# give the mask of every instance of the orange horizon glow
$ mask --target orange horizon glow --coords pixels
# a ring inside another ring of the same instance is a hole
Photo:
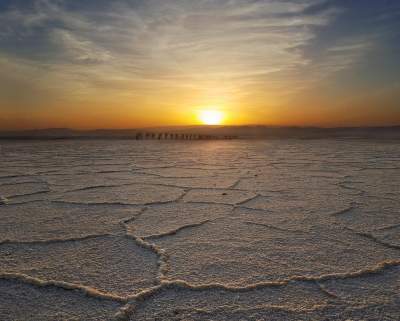
[[[0,129],[4,130],[42,128],[103,129],[121,129],[178,126],[211,125],[251,125],[294,126],[341,127],[366,126],[391,126],[400,124],[400,109],[397,105],[398,88],[394,87],[391,91],[383,92],[378,95],[374,94],[366,94],[356,99],[340,101],[332,99],[328,101],[322,94],[309,96],[299,95],[291,100],[278,97],[271,94],[267,97],[262,96],[246,97],[234,93],[228,94],[214,88],[215,93],[208,98],[208,91],[204,94],[195,93],[188,90],[180,90],[173,93],[166,93],[146,99],[145,95],[136,99],[129,97],[119,97],[109,94],[88,97],[87,101],[75,102],[70,98],[50,104],[44,104],[27,108],[18,105],[8,106],[4,109],[0,107]],[[205,119],[200,114],[205,111],[213,111],[219,113],[216,120]],[[376,108],[382,104],[385,108]]]
[[[224,109],[222,119],[216,123],[212,121],[201,120],[199,116],[199,112],[197,108],[183,113],[176,113],[163,117],[161,116],[152,118],[147,115],[144,115],[148,117],[118,113],[111,113],[103,115],[86,114],[86,115],[81,114],[57,115],[51,117],[48,115],[13,115],[10,117],[0,118],[0,130],[18,130],[35,129],[58,128],[68,128],[80,130],[103,129],[121,129],[140,128],[163,127],[186,126],[216,125],[227,126],[249,126],[253,125],[278,126],[294,126],[305,127],[309,126],[322,127],[352,127],[375,126],[391,126],[400,125],[400,118],[395,115],[387,115],[383,113],[369,113],[359,117],[345,113],[331,114],[332,117],[324,118],[311,110],[309,113],[300,112],[282,116],[271,108],[266,116],[255,113],[252,116],[245,113],[237,113]]]

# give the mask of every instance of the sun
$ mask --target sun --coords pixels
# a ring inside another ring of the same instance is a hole
[[[222,124],[224,116],[223,112],[215,110],[202,110],[201,112],[200,110],[198,117],[201,122],[206,125],[218,125]]]

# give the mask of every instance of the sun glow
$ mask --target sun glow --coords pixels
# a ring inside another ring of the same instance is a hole
[[[218,125],[222,124],[224,116],[224,115],[221,111],[213,110],[202,110],[201,112],[200,110],[198,117],[201,122],[206,125]]]

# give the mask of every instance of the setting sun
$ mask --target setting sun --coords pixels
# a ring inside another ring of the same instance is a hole
[[[224,116],[224,115],[221,111],[213,110],[204,110],[199,112],[199,118],[202,123],[206,125],[219,125],[222,123]]]

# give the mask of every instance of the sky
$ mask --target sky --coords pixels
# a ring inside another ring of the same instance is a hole
[[[375,126],[400,125],[400,1],[396,0],[124,0],[64,0],[0,0],[0,129],[55,128],[126,128],[201,124],[204,112],[218,112],[226,125],[255,124],[311,126]]]

